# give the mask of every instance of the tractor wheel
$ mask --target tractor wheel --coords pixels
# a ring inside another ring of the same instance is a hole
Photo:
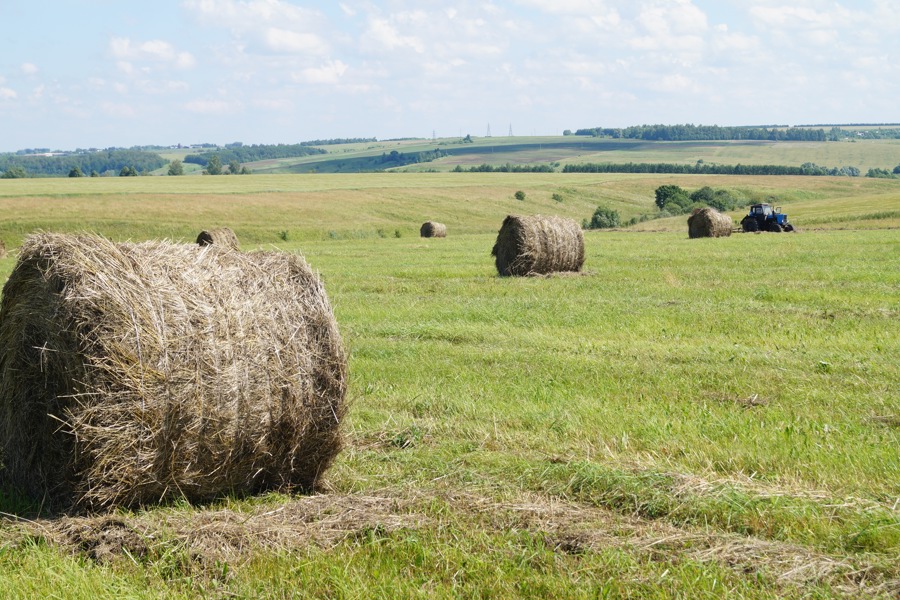
[[[754,233],[759,231],[759,225],[756,219],[751,217],[745,217],[741,222],[741,227],[744,232],[752,232]]]
[[[767,231],[771,232],[778,233],[782,232],[782,228],[774,219],[767,224]]]
[[[792,224],[788,223],[786,223],[784,227],[784,232],[794,232],[795,230]]]

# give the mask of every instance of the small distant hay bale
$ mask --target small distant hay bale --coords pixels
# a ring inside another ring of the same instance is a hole
[[[230,248],[234,250],[240,250],[239,242],[237,237],[233,230],[227,227],[220,227],[202,231],[198,236],[196,242],[199,246],[213,245],[225,248]]]
[[[733,227],[733,223],[731,217],[721,213],[710,207],[703,207],[694,211],[687,221],[688,227],[689,238],[718,237],[727,237],[731,235]]]
[[[26,238],[0,303],[0,484],[55,510],[90,509],[142,505],[177,498],[198,501],[230,493],[254,493],[268,489],[313,490],[342,447],[340,424],[344,415],[347,368],[342,342],[323,284],[300,256],[278,252],[239,253],[166,242],[118,244],[99,237],[40,234]]]
[[[498,273],[502,276],[521,276],[545,274],[556,272],[579,272],[583,266],[585,255],[583,234],[580,225],[572,219],[555,216],[524,216],[508,215],[503,223],[492,251]]]
[[[446,225],[441,223],[431,221],[427,221],[420,227],[420,237],[430,238],[431,237],[446,237],[447,231]]]

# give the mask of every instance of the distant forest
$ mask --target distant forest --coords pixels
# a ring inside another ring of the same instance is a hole
[[[52,156],[42,156],[10,154],[0,154],[0,172],[24,171],[30,177],[52,177],[67,176],[71,170],[77,168],[85,175],[93,174],[98,175],[111,174],[118,175],[123,167],[130,167],[139,172],[149,172],[162,167],[169,162],[156,153],[130,149],[112,149],[102,151]]]
[[[182,162],[196,164],[206,167],[210,158],[217,154],[222,163],[226,164],[235,161],[242,163],[287,158],[299,157],[316,154],[323,154],[327,152],[320,148],[312,147],[311,142],[296,144],[258,145],[228,144],[224,150],[212,150],[197,154],[188,154]]]
[[[687,124],[681,125],[645,125],[622,128],[588,128],[575,130],[574,135],[611,138],[616,139],[638,139],[650,141],[727,141],[748,140],[771,141],[838,141],[850,139],[900,139],[900,125],[893,123],[886,124],[856,124],[819,126],[815,125],[790,127],[786,126],[711,126]],[[572,135],[571,130],[566,130],[565,134]],[[846,129],[849,127],[857,127],[860,129]],[[831,127],[827,132],[823,127]]]
[[[827,141],[827,135],[824,129],[748,127],[727,127],[684,124],[686,125],[645,125],[622,128],[591,128],[575,130],[575,135],[612,138],[617,139],[638,139],[652,141],[708,141],[741,140],[798,141]]]
[[[658,163],[593,163],[564,165],[562,173],[652,173],[697,174],[748,175],[788,175],[811,176],[844,176],[857,177],[861,175],[860,170],[855,167],[828,168],[811,163],[805,163],[801,166],[773,165],[724,165],[697,161],[695,164]]]

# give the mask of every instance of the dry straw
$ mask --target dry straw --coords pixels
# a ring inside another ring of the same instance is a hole
[[[99,237],[40,234],[27,237],[0,302],[0,447],[4,468],[0,473],[0,485],[9,486],[55,510],[140,505],[180,497],[195,501],[231,492],[242,494],[271,489],[314,489],[341,447],[340,423],[345,412],[346,360],[339,332],[322,283],[300,256],[276,252],[238,253],[217,248],[164,242],[117,244]]]
[[[199,246],[213,245],[230,248],[236,250],[240,250],[239,242],[237,237],[233,230],[227,227],[220,227],[202,231],[198,236],[196,242]]]
[[[694,211],[687,221],[688,227],[689,238],[716,237],[726,237],[730,236],[732,232],[733,224],[731,217],[721,213],[710,207],[705,207]]]
[[[555,216],[522,216],[508,215],[503,223],[492,251],[497,269],[501,276],[519,276],[545,274],[553,272],[580,271],[585,259],[583,233],[578,223],[571,219]]]
[[[446,237],[447,231],[446,225],[441,223],[431,221],[427,221],[420,227],[420,237],[430,238],[431,237]]]

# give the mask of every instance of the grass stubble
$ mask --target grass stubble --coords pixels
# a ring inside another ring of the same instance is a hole
[[[323,277],[350,354],[348,445],[328,477],[329,494],[306,497],[272,495],[193,506],[180,504],[87,517],[36,518],[7,494],[1,503],[8,516],[0,527],[0,586],[11,598],[65,592],[70,597],[243,597],[514,596],[547,597],[895,597],[900,590],[900,487],[898,376],[898,235],[890,219],[872,220],[877,230],[808,231],[795,235],[739,235],[723,240],[687,240],[682,221],[677,233],[587,233],[585,277],[497,278],[489,254],[495,235],[488,229],[434,241],[415,237],[281,240],[280,248],[302,252]],[[882,210],[881,191],[871,201],[795,199],[846,212],[850,229],[854,216]],[[8,274],[14,256],[0,262]]]

